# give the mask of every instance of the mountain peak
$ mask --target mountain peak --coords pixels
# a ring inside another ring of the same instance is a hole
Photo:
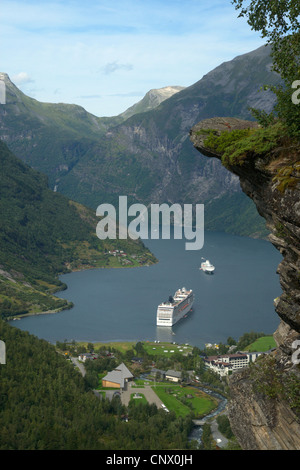
[[[124,112],[118,115],[124,119],[127,119],[135,114],[137,114],[149,111],[159,106],[162,102],[166,100],[175,94],[185,89],[185,87],[179,86],[168,86],[157,89],[152,89],[146,93],[142,100],[141,100],[129,108]]]
[[[178,92],[183,90],[185,87],[177,86],[167,86],[162,88],[156,89],[152,89],[146,94],[144,98],[148,96],[151,101],[155,107],[156,106],[160,104],[160,103],[169,98],[174,94]]]
[[[10,82],[11,84],[11,81],[8,74],[3,72],[0,72],[0,80],[2,80],[6,82]]]

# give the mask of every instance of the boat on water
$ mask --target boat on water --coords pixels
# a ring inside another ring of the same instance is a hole
[[[175,293],[174,296],[170,296],[168,301],[162,303],[158,306],[157,311],[156,326],[172,326],[176,323],[182,318],[191,310],[194,300],[194,295],[192,290],[187,290],[184,286],[182,289],[178,289]]]
[[[215,266],[212,264],[211,264],[209,260],[205,260],[207,261],[201,263],[201,267],[200,269],[209,274],[213,274],[215,270]]]

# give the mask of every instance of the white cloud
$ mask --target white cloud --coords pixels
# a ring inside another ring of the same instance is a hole
[[[26,84],[31,83],[35,82],[34,81],[29,75],[28,73],[24,72],[19,72],[11,77],[12,80],[17,86]]]
[[[108,63],[103,67],[102,66],[101,71],[106,75],[108,75],[117,71],[120,70],[130,71],[133,70],[133,65],[131,64],[120,64],[116,61]]]

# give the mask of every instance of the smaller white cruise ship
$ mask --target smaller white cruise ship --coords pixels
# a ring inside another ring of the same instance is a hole
[[[207,261],[201,263],[201,267],[200,269],[209,274],[213,274],[213,273],[215,270],[215,266],[211,264],[209,260],[205,260]]]
[[[194,299],[194,295],[192,290],[188,290],[183,287],[182,289],[179,289],[175,292],[174,297],[170,296],[168,302],[164,302],[159,305],[157,309],[157,313],[156,326],[172,326],[188,313],[191,309],[193,304]]]

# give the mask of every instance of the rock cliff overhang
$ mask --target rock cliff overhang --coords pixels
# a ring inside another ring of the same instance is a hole
[[[269,239],[284,257],[278,268],[283,295],[275,303],[276,311],[282,320],[298,333],[300,333],[300,147],[291,151],[280,142],[281,147],[275,147],[270,151],[263,154],[255,153],[255,148],[251,151],[247,150],[240,160],[235,159],[232,163],[227,159],[225,165],[228,170],[239,176],[242,189],[254,202],[260,215],[264,217],[271,233]],[[234,131],[250,129],[255,130],[261,127],[255,122],[232,118],[221,117],[203,120],[193,127],[190,132],[190,137],[196,149],[205,156],[218,158],[222,161],[224,153],[207,146],[208,137],[212,132],[216,137],[225,132],[230,133]]]
[[[205,156],[218,158],[228,170],[239,176],[241,188],[254,202],[260,215],[266,219],[267,226],[270,231],[269,239],[282,255],[283,259],[276,271],[279,275],[282,292],[274,302],[275,309],[281,320],[278,328],[274,335],[278,348],[265,360],[259,361],[254,368],[233,375],[230,381],[231,399],[229,403],[229,417],[233,430],[243,449],[300,449],[300,409],[292,395],[300,393],[300,365],[295,359],[295,346],[300,345],[300,145],[281,134],[280,123],[276,123],[273,128],[264,130],[256,122],[226,117],[217,117],[201,121],[190,130],[190,138],[197,150]],[[236,151],[234,141],[236,135],[238,142]]]

